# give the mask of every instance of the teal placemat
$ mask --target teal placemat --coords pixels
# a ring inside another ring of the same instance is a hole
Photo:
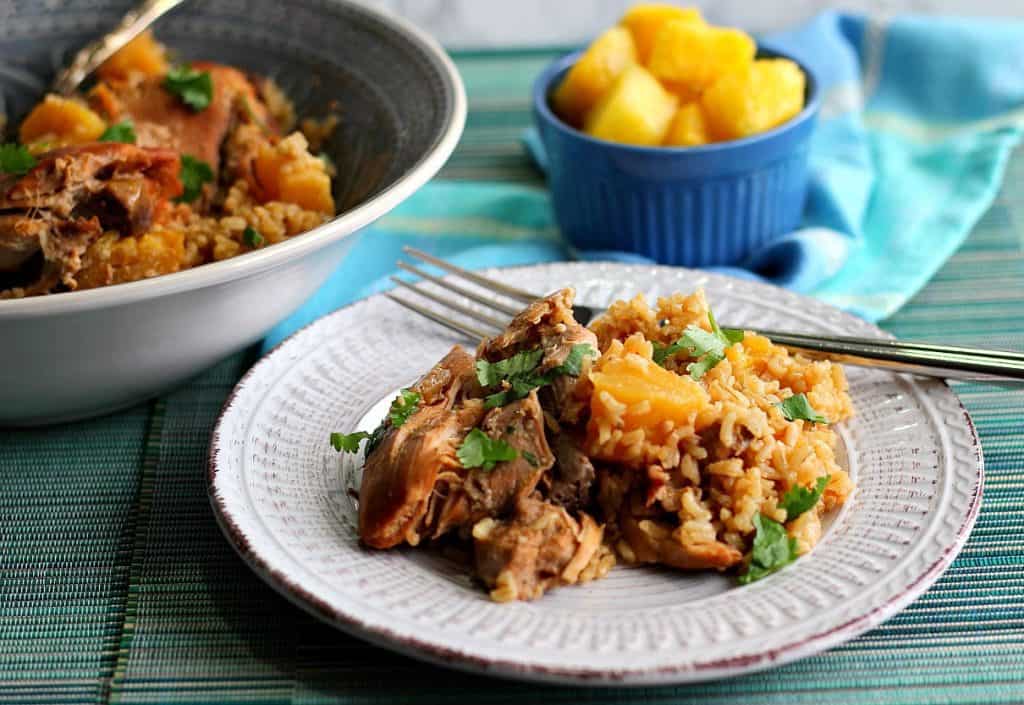
[[[44,430],[0,433],[0,703],[502,703],[687,703],[743,705],[754,703],[1024,703],[1024,392],[971,385],[957,386],[979,429],[987,463],[985,496],[977,526],[960,557],[934,587],[898,616],[851,643],[789,666],[739,679],[685,687],[612,690],[541,687],[490,680],[428,666],[365,644],[316,622],[272,592],[242,564],[219,533],[204,492],[207,437],[224,398],[253,359],[252,352],[232,357],[171,395],[115,416]],[[967,242],[924,290],[884,326],[902,337],[1024,349],[1024,152],[1015,154],[1002,194]],[[551,55],[542,51],[517,54],[463,54],[456,57],[469,88],[471,111],[466,137],[442,176],[459,179],[500,179],[540,183],[516,145],[519,133],[530,120],[525,87]]]

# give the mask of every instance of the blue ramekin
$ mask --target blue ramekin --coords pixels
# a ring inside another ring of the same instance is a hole
[[[558,226],[572,245],[582,250],[617,250],[643,254],[661,263],[696,267],[739,264],[763,245],[795,229],[799,224],[808,185],[808,149],[819,106],[819,91],[813,72],[798,62],[807,79],[805,107],[798,115],[773,130],[743,139],[694,147],[644,147],[621,144],[591,137],[562,121],[550,108],[549,95],[583,52],[575,52],[552,62],[533,83],[533,112],[547,159],[548,180]],[[782,53],[760,49],[758,56],[794,59]]]

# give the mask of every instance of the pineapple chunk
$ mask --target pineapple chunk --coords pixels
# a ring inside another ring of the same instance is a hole
[[[644,446],[636,441],[660,444],[677,428],[694,428],[699,414],[708,408],[710,401],[708,394],[701,385],[688,376],[678,375],[652,362],[652,345],[639,334],[635,334],[622,343],[615,340],[591,370],[589,378],[593,385],[591,400],[591,418],[587,428],[586,450],[593,458],[639,464],[649,459],[637,457],[637,451]]]
[[[50,94],[30,112],[20,126],[19,139],[23,144],[38,143],[43,151],[57,147],[96,141],[107,126],[101,117],[86,106],[74,100]]]
[[[660,145],[663,141],[676,110],[677,98],[663,88],[649,72],[638,64],[624,71],[611,89],[592,110],[585,121],[585,131],[595,137],[612,141],[640,145]]]
[[[666,146],[693,146],[706,144],[710,141],[702,111],[698,102],[692,102],[683,105],[678,109],[668,131],[665,141]]]
[[[556,110],[563,119],[576,126],[581,125],[585,114],[608,90],[623,71],[636,62],[636,52],[633,40],[628,30],[620,27],[614,27],[598,37],[570,70],[554,94],[553,103]]]
[[[690,95],[699,94],[719,77],[742,69],[750,65],[756,53],[756,45],[752,38],[744,32],[734,29],[703,26],[683,21],[674,20],[666,23],[658,33],[647,66],[653,74],[672,90],[677,90]]]
[[[79,289],[88,289],[102,286],[129,282],[178,271],[186,266],[184,232],[159,228],[136,236],[122,236],[114,231],[106,233],[88,247],[82,259],[82,268],[76,278]]]
[[[162,76],[168,72],[168,65],[165,47],[156,40],[150,30],[146,30],[119,50],[100,66],[97,72],[100,78],[104,80],[112,80],[123,79],[134,73],[150,76]]]
[[[622,358],[610,360],[597,372],[591,373],[590,378],[594,385],[592,404],[598,406],[609,401],[601,392],[609,394],[613,400],[628,407],[623,419],[624,429],[648,428],[653,430],[667,419],[682,426],[693,421],[694,415],[708,403],[708,396],[701,386],[690,377],[676,374],[637,354],[629,354]]]
[[[307,142],[301,133],[296,132],[274,145],[265,144],[261,146],[253,164],[253,171],[260,188],[261,201],[281,201],[295,204],[304,209],[334,215],[334,207],[330,179],[322,160],[309,154],[307,150]]]
[[[709,132],[714,139],[723,140],[741,138],[771,129],[790,119],[800,112],[804,103],[805,77],[798,65],[788,59],[759,59],[746,69],[721,77],[702,95],[701,102]]]
[[[636,45],[638,58],[641,63],[646,63],[650,55],[657,36],[663,25],[670,20],[677,20],[700,26],[705,24],[699,10],[695,8],[682,8],[665,3],[646,3],[637,5],[628,10],[620,20],[620,24],[629,29],[633,36]]]

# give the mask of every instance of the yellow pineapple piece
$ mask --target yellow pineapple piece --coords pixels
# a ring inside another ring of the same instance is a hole
[[[606,460],[633,463],[644,460],[635,455],[641,440],[653,443],[663,443],[674,428],[693,429],[699,414],[709,407],[710,397],[703,387],[687,375],[679,375],[656,364],[652,358],[652,345],[640,334],[633,334],[624,342],[614,341],[592,368],[589,378],[593,385],[591,400],[591,417],[587,428],[586,449],[590,456]]]
[[[594,40],[586,51],[569,71],[553,96],[553,102],[556,112],[566,121],[575,125],[581,125],[585,114],[610,88],[618,76],[630,66],[636,63],[636,52],[632,36],[625,28],[613,27]]]
[[[100,66],[97,72],[100,78],[104,80],[123,79],[134,73],[150,76],[164,76],[168,70],[168,64],[165,47],[155,39],[151,31],[146,30],[119,50]]]
[[[121,236],[115,232],[107,232],[89,247],[82,258],[83,266],[76,278],[79,289],[87,289],[114,284],[124,283],[175,272],[187,267],[183,232],[158,228],[136,236]]]
[[[700,26],[705,24],[699,10],[695,8],[682,8],[666,3],[645,3],[634,6],[627,11],[620,20],[620,24],[629,29],[636,44],[638,60],[642,63],[646,63],[650,55],[657,36],[663,25],[670,20],[677,20]]]
[[[19,139],[24,144],[36,143],[45,145],[45,149],[96,141],[106,128],[106,124],[102,118],[82,103],[50,94],[30,112],[20,126]]]
[[[642,66],[634,65],[624,72],[609,91],[586,117],[585,131],[595,137],[617,142],[640,145],[660,145],[663,141],[675,112],[678,99],[663,88],[655,78]]]
[[[683,105],[678,109],[669,128],[665,141],[666,146],[693,146],[705,144],[710,142],[702,111],[698,102],[692,102]]]
[[[672,90],[691,95],[698,94],[721,76],[740,70],[751,64],[756,52],[756,44],[750,36],[739,30],[698,25],[689,22],[674,20],[664,24],[657,36],[647,65],[652,74]]]
[[[806,79],[798,65],[788,59],[759,59],[746,69],[722,76],[704,92],[700,100],[709,132],[713,138],[719,140],[738,139],[774,128],[798,114],[803,107]]]

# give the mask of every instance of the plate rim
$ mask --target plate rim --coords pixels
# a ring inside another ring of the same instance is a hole
[[[980,510],[984,489],[984,456],[977,430],[968,410],[946,380],[937,380],[955,402],[964,419],[975,461],[975,479],[967,512],[957,530],[954,541],[942,549],[942,553],[900,593],[849,621],[756,654],[663,667],[588,668],[575,668],[523,663],[516,660],[484,657],[409,635],[401,635],[386,627],[369,625],[357,616],[335,608],[269,564],[256,551],[235,522],[216,487],[223,421],[245,385],[271,357],[280,354],[298,335],[383,293],[376,293],[348,303],[299,328],[258,359],[235,384],[217,415],[208,449],[207,494],[218,525],[231,546],[247,566],[279,594],[309,614],[360,639],[422,661],[467,672],[549,684],[615,687],[638,687],[694,683],[758,672],[814,655],[856,637],[894,616],[931,587],[958,555],[971,534]],[[485,268],[482,273],[576,265],[591,267],[598,264],[615,269],[649,269],[689,273],[749,285],[754,284],[791,295],[791,291],[767,283],[751,281],[723,274],[675,266],[584,262],[557,262]],[[865,321],[879,337],[894,337],[874,324]],[[819,300],[821,304],[841,312],[837,307]]]

